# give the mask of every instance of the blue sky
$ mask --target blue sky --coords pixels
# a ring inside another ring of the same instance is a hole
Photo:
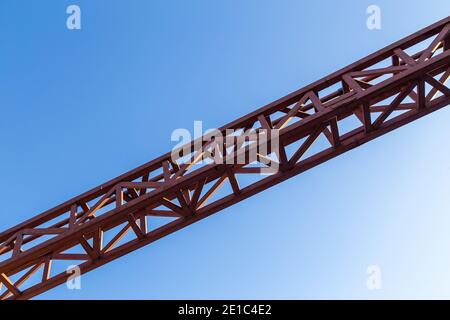
[[[14,225],[170,150],[174,144],[169,138],[175,128],[193,129],[193,120],[202,120],[205,127],[218,127],[447,16],[450,12],[449,0],[409,1],[332,1],[190,0],[186,1],[50,0],[31,1],[3,0],[0,4],[0,111],[1,156],[0,160],[1,230]],[[82,290],[69,290],[63,285],[38,297],[44,299],[158,299],[235,298],[239,299],[360,298],[450,298],[450,196],[449,132],[450,110],[444,109],[365,145],[116,261],[82,276]],[[71,31],[66,28],[66,7],[71,4],[80,5],[82,14],[82,29]],[[366,29],[366,8],[373,3],[381,7],[382,30]],[[382,290],[368,290],[366,267],[378,264],[382,273]]]

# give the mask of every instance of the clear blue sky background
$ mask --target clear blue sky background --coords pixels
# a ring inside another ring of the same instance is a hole
[[[217,127],[280,97],[450,14],[449,0],[420,1],[315,1],[207,0],[169,1],[57,0],[33,1],[1,0],[0,5],[0,111],[1,156],[0,161],[0,229],[5,229],[170,150],[170,135],[175,128],[192,128],[194,120],[203,120],[206,127]],[[450,109],[444,109],[359,148],[92,272],[82,277],[82,290],[70,291],[63,285],[39,297],[69,299],[264,298],[450,298],[450,147]],[[382,12],[382,30],[372,32],[366,28],[366,7],[371,4],[380,5]],[[82,31],[69,31],[66,27],[66,6],[78,4],[82,11]],[[382,269],[382,290],[371,291],[366,288],[366,267],[375,264]]]

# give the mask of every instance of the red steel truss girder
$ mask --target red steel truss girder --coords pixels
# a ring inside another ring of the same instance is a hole
[[[28,299],[65,282],[69,276],[65,271],[52,275],[51,261],[77,261],[82,273],[87,272],[210,215],[392,130],[450,104],[450,90],[444,85],[450,74],[450,16],[312,84],[220,128],[223,133],[228,129],[266,128],[270,130],[279,129],[280,150],[274,150],[281,169],[273,175],[263,176],[250,164],[200,164],[193,166],[171,157],[171,153],[166,154],[0,234],[0,284],[4,284],[0,299]],[[329,143],[327,147],[306,156],[320,135],[324,135]],[[361,124],[342,134],[342,120],[355,116]],[[147,224],[155,216],[173,219],[161,227],[151,230]],[[256,175],[259,180],[244,187],[239,187],[238,175]],[[196,159],[216,146],[214,142],[192,151],[191,159]],[[241,145],[236,152],[224,157],[234,157],[238,154],[248,154],[256,149],[257,145]],[[233,191],[217,199],[212,196],[228,182]],[[40,269],[43,275],[32,284],[27,283],[28,279],[36,278]],[[415,46],[425,41],[431,41],[418,50]],[[135,235],[130,239],[123,238],[128,234]],[[107,242],[106,232],[112,236]],[[264,167],[258,157],[257,163]],[[404,50],[415,50],[409,54]]]

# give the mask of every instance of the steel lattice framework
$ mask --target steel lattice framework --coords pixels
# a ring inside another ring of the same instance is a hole
[[[204,218],[388,132],[450,104],[450,89],[444,84],[450,75],[450,16],[432,25],[336,72],[220,128],[221,133],[226,134],[226,129],[243,130],[262,128],[269,131],[279,129],[279,149],[268,151],[274,154],[280,170],[270,175],[261,175],[260,171],[265,165],[262,154],[252,163],[237,164],[201,163],[197,160],[208,154],[214,156],[218,141],[201,142],[200,150],[193,149],[188,161],[174,158],[168,153],[16,226],[0,234],[0,299],[28,299],[65,282],[71,274],[64,271],[57,273],[51,263],[78,265],[83,274]],[[235,157],[239,154],[250,154],[258,145],[244,143],[222,153],[222,157]],[[321,136],[328,145],[318,151],[311,151]],[[342,122],[353,117],[358,124],[349,130]],[[239,178],[252,176],[252,181],[246,186],[240,185]],[[157,227],[152,222],[155,218],[166,219],[165,223]],[[230,192],[217,197],[226,185]]]

